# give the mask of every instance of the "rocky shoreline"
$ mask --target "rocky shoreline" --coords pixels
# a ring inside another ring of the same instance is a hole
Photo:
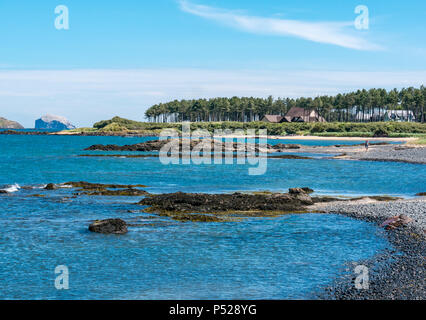
[[[139,204],[150,206],[146,212],[159,212],[163,215],[167,215],[174,219],[183,221],[188,220],[195,221],[218,222],[228,210],[241,215],[269,216],[267,214],[285,214],[289,207],[281,208],[280,201],[297,209],[301,212],[336,213],[373,223],[386,230],[385,234],[393,249],[385,251],[366,261],[353,262],[341,276],[332,285],[314,294],[316,299],[355,300],[407,300],[421,300],[426,299],[426,277],[425,270],[426,248],[426,197],[408,200],[383,197],[367,197],[345,200],[327,197],[311,197],[309,188],[296,188],[290,190],[288,194],[264,194],[259,197],[252,195],[238,193],[224,196],[175,193],[177,194],[152,195],[143,199]],[[360,264],[366,266],[369,270],[369,289],[356,289],[354,283],[354,267]],[[192,220],[190,212],[196,212],[216,213],[216,219]],[[257,208],[259,203],[262,209]]]
[[[208,139],[203,142],[210,150],[218,152],[240,152],[265,153],[271,158],[296,159],[315,159],[304,154],[320,154],[330,155],[330,159],[370,161],[399,162],[417,164],[426,164],[426,147],[398,145],[394,145],[384,142],[371,143],[369,150],[367,152],[362,144],[352,145],[312,146],[305,146],[297,144],[277,144],[275,145],[267,144],[261,147],[255,144],[246,144],[243,148],[236,143],[229,144]],[[144,152],[158,151],[172,140],[153,140],[145,142],[131,145],[93,145],[85,149],[87,151],[125,151],[133,152],[137,151]],[[199,141],[192,140],[188,145],[189,150],[203,150]],[[181,140],[175,144],[182,151],[182,142]],[[280,152],[285,152],[287,155],[279,155]],[[303,156],[298,156],[298,153],[303,153]],[[106,155],[93,155],[96,156],[108,156]]]
[[[425,272],[426,246],[426,197],[422,196],[414,199],[399,199],[383,196],[344,199],[332,197],[315,196],[311,188],[291,188],[288,193],[260,192],[239,192],[231,194],[193,194],[189,193],[151,194],[140,188],[146,188],[145,185],[100,184],[81,181],[81,182],[50,183],[42,188],[48,192],[62,188],[74,188],[73,198],[81,195],[92,196],[137,196],[144,197],[134,204],[143,207],[137,212],[144,212],[154,216],[167,217],[173,220],[183,222],[219,222],[238,221],[248,217],[271,217],[287,214],[315,212],[325,214],[338,214],[373,223],[382,228],[392,248],[366,261],[349,262],[345,271],[328,287],[313,293],[315,299],[355,300],[359,299],[400,300],[404,299],[417,300],[426,299],[426,276]],[[96,233],[113,234],[126,234],[133,225],[126,222],[126,217],[112,219],[97,220],[90,224],[89,230]],[[354,267],[361,264],[369,268],[369,289],[356,289],[354,283]],[[31,189],[29,186],[21,189]]]
[[[349,266],[345,273],[335,281],[333,285],[318,294],[317,298],[322,299],[351,300],[422,300],[426,299],[426,274],[425,270],[426,248],[425,236],[426,224],[426,197],[413,200],[401,200],[385,202],[363,201],[335,202],[316,204],[310,208],[314,211],[319,212],[340,214],[377,224],[382,227],[384,221],[403,215],[411,220],[405,225],[397,228],[389,228],[386,232],[387,239],[394,248],[366,261],[356,262]],[[354,283],[354,267],[359,264],[369,267],[369,289],[356,289]]]

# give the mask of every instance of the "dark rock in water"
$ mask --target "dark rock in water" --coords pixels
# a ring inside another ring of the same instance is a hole
[[[128,231],[126,222],[121,219],[108,219],[104,220],[98,220],[94,222],[89,226],[89,230],[92,232],[100,233],[105,234],[126,234]]]
[[[99,144],[91,146],[83,150],[100,151],[140,151],[142,152],[159,151],[168,143],[175,142],[181,152],[184,146],[187,141],[182,139],[169,139],[167,140],[152,140],[131,145],[103,145]],[[211,151],[222,152],[259,152],[260,150],[258,144],[252,144],[248,143],[243,146],[237,143],[226,143],[216,140],[208,139],[204,139],[200,141],[196,140],[191,140],[188,144],[190,150],[204,150],[203,146]],[[265,145],[265,149],[271,149],[271,145]]]
[[[284,144],[280,143],[275,145],[274,144],[273,149],[279,150],[280,149],[300,149],[302,146],[298,144]]]
[[[147,191],[139,189],[135,189],[135,187],[147,187],[144,185],[129,185],[109,184],[91,183],[82,181],[80,182],[68,182],[63,185],[70,186],[74,188],[78,188],[78,195],[83,194],[93,196],[139,196],[149,194]]]
[[[305,211],[305,206],[313,204],[311,197],[304,192],[300,194],[287,194],[283,193],[261,194],[244,194],[240,193],[228,194],[194,194],[178,192],[179,193],[151,195],[141,200],[138,204],[151,207],[144,211],[153,212],[159,211],[164,212],[197,213],[216,213],[221,212],[252,213],[261,217],[264,213],[270,212],[285,213]]]
[[[0,190],[0,194],[7,194],[8,192],[4,190]]]
[[[304,188],[290,188],[289,190],[289,194],[295,198],[305,203],[313,204],[312,199],[309,195],[307,191],[306,192]],[[312,190],[312,189],[307,188],[307,189]]]
[[[50,115],[46,115],[35,121],[35,129],[45,129],[60,130],[64,130],[75,129],[75,126],[70,123],[66,118],[60,116]]]
[[[148,192],[144,190],[128,188],[129,189],[120,189],[114,190],[100,189],[91,191],[81,192],[84,194],[92,196],[98,196],[96,195],[103,196],[140,196],[149,194]]]
[[[426,196],[426,192],[420,192],[422,193],[417,193],[416,196]]]
[[[402,214],[402,215],[392,217],[384,221],[381,226],[388,230],[393,229],[406,225],[414,220],[407,216]]]
[[[83,181],[78,181],[80,182],[67,182],[63,184],[67,186],[71,186],[74,188],[81,188],[85,190],[93,190],[110,188],[111,189],[129,188],[140,187],[147,187],[144,185],[139,184],[131,185],[110,184],[92,183],[91,183]]]
[[[2,117],[0,117],[0,129],[24,129],[24,127],[20,124],[17,122],[6,119]]]
[[[56,184],[50,183],[49,184],[48,183],[44,189],[47,190],[55,190],[59,188],[55,185]]]
[[[0,131],[0,135],[47,135],[50,133],[48,132],[30,131],[20,131],[10,130],[6,130],[4,131]]]
[[[299,194],[308,193],[302,188],[290,188],[289,190],[289,194]]]
[[[308,187],[304,187],[300,189],[304,190],[303,191],[309,194],[314,192],[314,190]]]
[[[157,151],[161,149],[167,142],[168,141],[162,140],[164,141],[156,140],[154,141],[147,141],[147,142],[130,145],[118,146],[120,145],[103,145],[99,144],[97,145],[93,145],[83,150],[107,151]]]

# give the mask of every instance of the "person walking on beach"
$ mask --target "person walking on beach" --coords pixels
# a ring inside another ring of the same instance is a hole
[[[367,153],[369,146],[369,142],[368,139],[365,143],[365,148]]]

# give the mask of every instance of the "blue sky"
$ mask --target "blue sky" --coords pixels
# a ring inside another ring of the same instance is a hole
[[[89,126],[95,121],[116,115],[142,120],[144,111],[152,104],[173,99],[242,95],[286,97],[291,96],[329,94],[361,88],[377,87],[394,88],[425,83],[426,75],[426,3],[420,0],[406,1],[312,1],[285,1],[199,0],[113,1],[83,0],[39,1],[2,0],[0,6],[0,116],[19,121],[27,127],[32,127],[35,119],[45,113],[64,115],[78,126]],[[66,5],[69,9],[70,30],[58,30],[54,28],[55,15],[54,10],[57,5]],[[370,22],[368,30],[357,30],[353,23],[357,15],[354,11],[357,5],[367,5]]]

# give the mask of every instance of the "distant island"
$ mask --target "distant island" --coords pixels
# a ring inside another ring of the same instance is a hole
[[[24,129],[24,127],[19,123],[15,121],[12,121],[2,117],[0,117],[0,129]]]
[[[35,121],[35,129],[41,129],[62,130],[66,130],[75,129],[76,127],[69,122],[65,117],[54,115],[46,115]]]

